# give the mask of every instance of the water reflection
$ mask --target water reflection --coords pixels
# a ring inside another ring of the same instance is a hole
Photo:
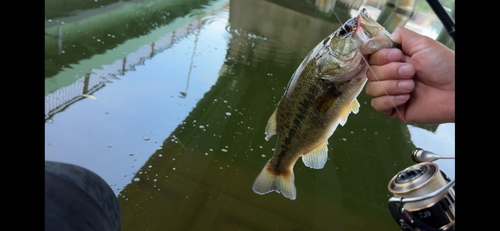
[[[51,77],[73,64],[77,63],[81,60],[90,58],[97,54],[101,54],[131,39],[147,35],[158,28],[172,23],[176,20],[185,16],[190,13],[192,9],[200,8],[209,1],[205,0],[173,1],[146,0],[124,1],[98,1],[85,3],[65,4],[58,0],[50,0],[46,4],[45,43],[45,77]]]
[[[375,112],[369,105],[369,97],[362,93],[358,99],[361,104],[360,112],[354,116],[330,138],[329,158],[323,170],[308,169],[299,161],[295,167],[298,200],[290,201],[275,193],[262,196],[253,193],[251,187],[256,176],[274,151],[275,137],[268,142],[264,141],[264,128],[290,77],[310,49],[340,25],[335,16],[318,11],[313,2],[284,0],[255,1],[233,0],[193,1],[161,5],[158,1],[147,1],[153,5],[145,6],[142,1],[118,2],[105,5],[124,4],[120,9],[135,17],[120,36],[120,40],[101,40],[101,45],[86,43],[86,49],[69,48],[78,36],[65,34],[69,21],[63,25],[63,53],[57,54],[57,41],[51,41],[46,73],[46,159],[73,163],[93,170],[111,184],[119,199],[122,210],[122,230],[172,229],[177,230],[269,230],[273,229],[294,230],[389,230],[397,228],[388,211],[386,203],[388,198],[387,183],[399,171],[412,164],[409,154],[414,147],[407,125]],[[335,6],[336,12],[349,12],[346,7]],[[45,31],[50,34],[57,34],[55,25]],[[94,95],[97,100],[81,97],[84,93]],[[54,100],[57,109],[47,110]],[[154,14],[141,20],[141,14]],[[119,33],[109,33],[117,39]]]
[[[227,45],[225,41],[200,41],[200,50],[206,55],[210,55],[211,59],[202,58],[198,59],[199,53],[193,53],[193,47],[196,43],[196,30],[200,34],[201,19],[197,13],[175,19],[171,24],[160,27],[147,36],[130,40],[118,47],[90,60],[83,60],[79,62],[102,66],[76,80],[64,69],[59,75],[46,79],[46,121],[48,121],[46,129],[46,159],[65,161],[75,163],[96,171],[108,181],[113,183],[113,188],[120,190],[129,183],[131,178],[155,150],[159,148],[162,140],[169,136],[171,132],[186,116],[196,103],[217,79],[219,70],[222,65]],[[223,11],[228,1],[219,1],[204,7],[204,14],[209,15]],[[182,91],[190,91],[189,96],[179,103],[177,95]],[[82,94],[93,94],[98,100],[87,99]],[[121,164],[114,166],[114,171],[110,171],[108,165],[117,161]],[[73,71],[89,66],[76,64]],[[188,79],[195,82],[186,90]],[[124,57],[107,63],[109,59],[120,56]],[[133,46],[137,50],[126,53]],[[99,159],[100,163],[95,164],[94,159]]]
[[[453,123],[439,124],[434,131],[431,131],[411,125],[407,125],[410,132],[412,142],[418,147],[435,153],[442,156],[455,156],[455,126]],[[435,161],[435,162],[439,167],[446,175],[452,179],[455,179],[455,159],[444,159]]]

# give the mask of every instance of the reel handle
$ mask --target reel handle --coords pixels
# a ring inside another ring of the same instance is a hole
[[[432,162],[439,159],[455,159],[455,156],[441,156],[429,151],[421,149],[422,148],[416,148],[412,153],[411,157],[413,161],[418,162],[416,163],[427,162]]]

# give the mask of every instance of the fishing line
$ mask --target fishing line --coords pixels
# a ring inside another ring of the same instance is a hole
[[[368,68],[376,79],[377,81],[380,85],[386,95],[391,103],[393,107],[399,115],[401,119],[405,124],[406,122],[404,118],[400,112],[391,98],[391,97],[385,89],[379,79],[376,75],[371,67],[363,55],[361,55],[362,58],[368,67]],[[342,21],[340,19],[333,9],[332,11],[333,13],[341,25],[343,25]],[[359,47],[357,47],[358,50],[361,54],[361,52],[359,49]]]
[[[391,103],[393,107],[399,115],[401,119],[405,124],[406,122],[404,118],[391,98],[391,97],[385,89],[380,81],[372,69],[363,55],[360,57],[362,57],[368,67],[368,68],[376,79],[377,79],[377,81],[381,87]],[[358,49],[359,51],[359,48]]]

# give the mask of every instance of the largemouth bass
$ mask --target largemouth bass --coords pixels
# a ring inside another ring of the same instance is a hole
[[[266,140],[275,134],[277,135],[277,142],[273,156],[267,163],[255,180],[253,187],[254,193],[263,194],[275,191],[292,200],[296,198],[293,167],[297,160],[301,157],[305,165],[314,169],[322,169],[327,161],[328,140],[339,124],[344,126],[350,113],[357,114],[360,105],[356,98],[367,81],[366,74],[368,65],[362,58],[380,49],[400,46],[391,40],[387,31],[367,14],[366,9],[362,9],[358,15],[346,21],[342,26],[321,42],[308,54],[293,74],[282,97],[267,123],[265,130]]]

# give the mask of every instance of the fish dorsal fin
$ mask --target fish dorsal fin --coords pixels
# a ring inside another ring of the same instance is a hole
[[[339,123],[340,125],[344,126],[347,121],[350,112],[352,112],[356,115],[359,111],[360,105],[356,98],[352,101],[348,104],[348,106],[347,104],[343,110]]]
[[[303,161],[306,166],[315,169],[322,169],[324,166],[327,160],[328,155],[327,154],[328,150],[327,146],[329,141],[325,140],[324,142],[319,145],[310,152],[303,155],[302,154],[302,159]]]
[[[277,107],[271,116],[268,120],[265,130],[265,136],[266,134],[265,140],[268,141],[270,137],[271,137],[276,134],[277,130],[277,113],[278,109]]]

